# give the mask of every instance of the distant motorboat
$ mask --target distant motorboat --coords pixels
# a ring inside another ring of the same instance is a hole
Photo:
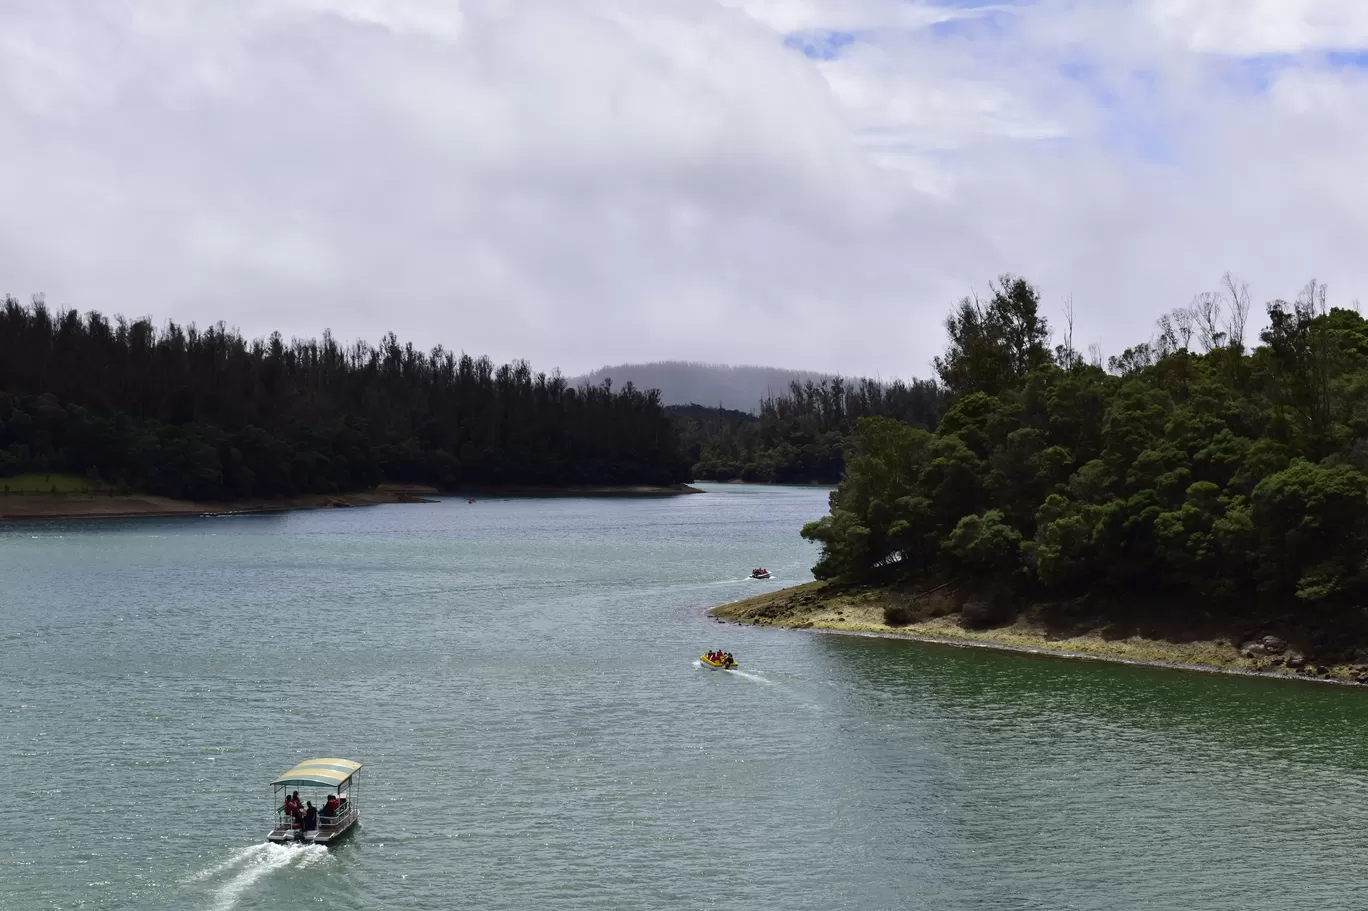
[[[715,658],[705,654],[700,656],[699,661],[706,668],[729,670],[735,669],[739,666],[732,656],[724,653],[721,657]]]
[[[759,568],[752,570],[750,578],[759,580],[771,578],[771,572],[764,568]]]

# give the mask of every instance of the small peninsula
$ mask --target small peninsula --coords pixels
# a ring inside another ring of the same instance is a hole
[[[1073,345],[1071,324],[1055,346],[1034,286],[1009,274],[992,287],[991,298],[961,300],[945,322],[950,344],[934,365],[950,403],[933,430],[883,416],[859,420],[827,515],[803,527],[801,534],[821,547],[812,585],[718,608],[715,616],[742,622],[834,629],[1208,668],[1368,682],[1368,321],[1356,310],[1329,307],[1324,286],[1312,281],[1294,301],[1272,300],[1256,348],[1243,344],[1250,303],[1247,288],[1235,279],[1158,319],[1155,337],[1106,360],[1082,357]]]
[[[860,586],[818,581],[782,589],[711,608],[709,615],[727,623],[876,636],[956,646],[979,647],[1071,658],[1102,660],[1187,670],[1284,677],[1350,684],[1368,684],[1368,648],[1334,658],[1308,658],[1309,643],[1316,641],[1315,630],[1302,627],[1290,633],[1291,640],[1256,627],[1233,633],[1217,624],[1195,627],[1185,619],[1152,610],[1120,615],[1070,603],[1027,605],[1005,614],[963,592],[944,588],[933,592],[889,586]]]

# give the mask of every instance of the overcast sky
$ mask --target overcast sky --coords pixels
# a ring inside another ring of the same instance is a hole
[[[238,326],[244,332],[377,338],[384,333],[575,373],[608,363],[664,359],[770,364],[857,374],[928,375],[949,304],[1007,270],[1039,284],[1051,318],[1072,294],[1079,347],[1098,341],[1107,355],[1150,336],[1155,317],[1234,272],[1249,280],[1256,303],[1293,295],[1313,275],[1329,284],[1332,303],[1368,294],[1368,4],[1360,0],[1048,0],[991,4],[950,0],[6,0],[0,4],[0,289],[24,298],[43,291],[52,305]]]

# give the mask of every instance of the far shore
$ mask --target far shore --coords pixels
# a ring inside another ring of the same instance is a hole
[[[683,483],[668,485],[578,485],[552,486],[512,484],[504,485],[488,484],[461,486],[449,492],[454,496],[518,496],[541,497],[564,496],[671,496],[704,493],[701,489]]]
[[[247,514],[312,509],[357,507],[399,503],[436,503],[409,488],[393,489],[380,488],[372,491],[332,494],[315,494],[275,499],[253,499],[225,502],[197,502],[144,494],[60,493],[12,493],[0,496],[0,520],[161,517]]]
[[[116,494],[105,492],[19,492],[0,495],[0,520],[164,517],[245,514],[412,503],[434,503],[445,493],[432,486],[410,484],[383,484],[370,491],[327,494],[311,494],[285,498],[258,498],[224,502],[189,501],[148,494]],[[666,486],[586,486],[552,487],[508,485],[504,486],[474,486],[444,494],[450,496],[662,496],[704,492],[696,488],[681,484]]]
[[[714,607],[707,613],[723,622],[741,625],[762,625],[835,634],[898,639],[960,647],[973,647],[1073,659],[1085,659],[1180,670],[1352,685],[1368,684],[1368,669],[1361,665],[1316,666],[1310,663],[1294,670],[1279,656],[1245,657],[1239,643],[1220,638],[1171,641],[1132,635],[1121,638],[1109,636],[1104,628],[1090,629],[1062,636],[1050,632],[1027,611],[1009,625],[991,629],[966,629],[954,613],[920,619],[902,626],[891,626],[884,622],[884,609],[896,596],[884,589],[844,587],[823,582],[812,582],[770,592]]]
[[[833,488],[837,486],[835,482],[830,482],[814,480],[802,481],[749,481],[735,478],[724,481],[704,481],[700,483],[712,483],[759,486],[784,486],[807,487],[828,487]]]

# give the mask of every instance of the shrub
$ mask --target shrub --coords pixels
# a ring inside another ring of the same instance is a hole
[[[908,625],[913,622],[914,618],[912,609],[905,605],[886,605],[883,613],[885,625],[892,627],[900,627]]]
[[[1003,597],[967,600],[960,611],[960,624],[963,628],[974,630],[988,629],[1007,625],[1013,621],[1016,613],[1009,598]]]

